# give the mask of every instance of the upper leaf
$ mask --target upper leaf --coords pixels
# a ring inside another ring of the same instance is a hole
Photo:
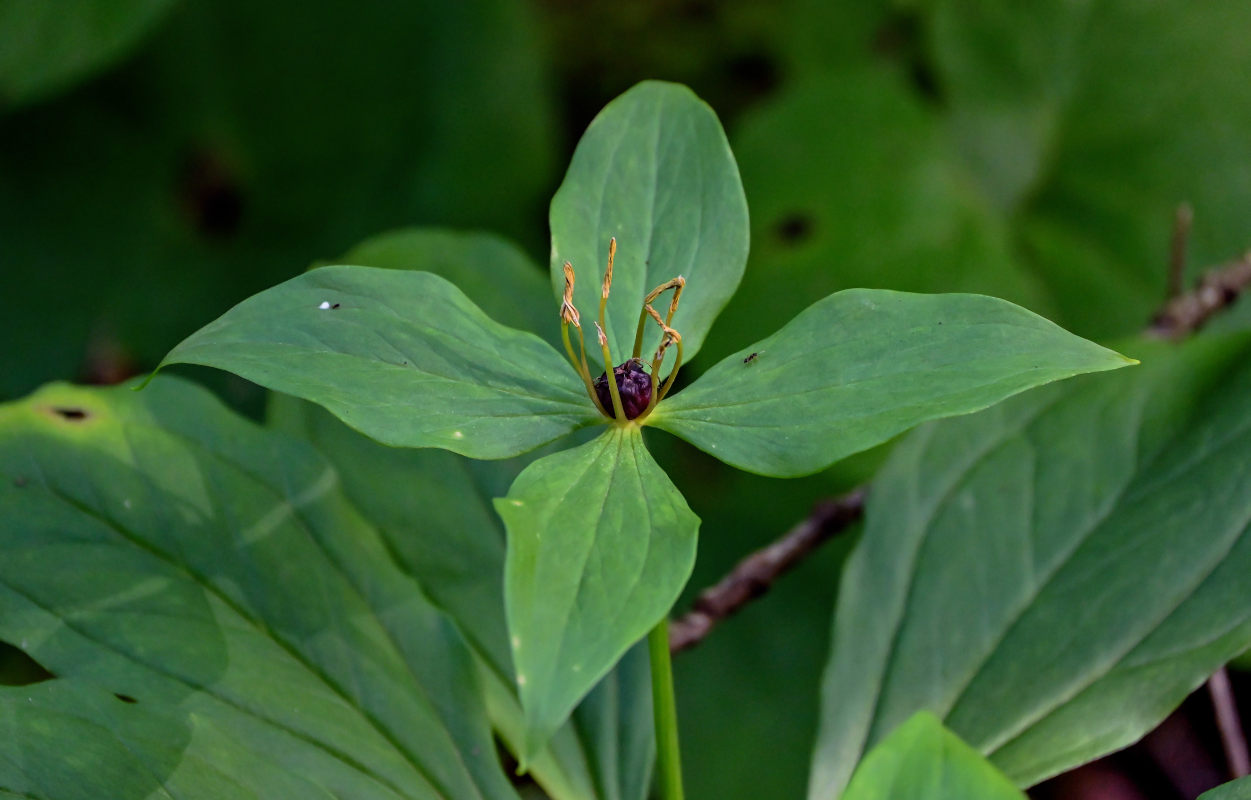
[[[681,274],[688,281],[672,326],[683,335],[686,359],[694,357],[718,313],[734,292],[745,268],[749,240],[747,207],[736,164],[715,113],[686,87],[649,80],[636,86],[603,108],[580,140],[564,181],[551,202],[550,221],[552,236],[551,277],[558,296],[563,287],[562,263],[570,261],[576,273],[575,300],[587,329],[598,311],[609,240],[615,236],[618,245],[612,288],[606,315],[607,332],[614,359],[619,363],[630,357],[643,299],[654,287]],[[648,358],[659,342],[659,330],[650,321],[642,355]],[[595,360],[601,360],[599,348],[590,347]]]
[[[1071,334],[1042,318],[1003,300],[976,295],[921,295],[879,290],[847,290],[813,304],[774,335],[718,363],[689,387],[660,404],[652,418],[660,426],[737,468],[785,478],[814,472],[924,421],[978,410],[1026,389],[1075,374],[1118,368],[1135,362]]]
[[[526,721],[525,758],[539,751],[581,698],[623,654],[670,610],[689,575],[695,559],[698,518],[644,447],[639,428],[613,427],[588,444],[537,460],[518,476],[507,496],[494,505],[508,528],[509,539],[505,574],[505,602],[516,678]]]
[[[867,755],[858,768],[842,798],[847,800],[1025,800],[1025,796],[1004,775],[950,731],[932,714],[920,712],[901,725]]]
[[[1224,662],[1251,644],[1251,601],[1245,587],[1251,565],[1250,420],[1245,407],[1251,387],[1251,339],[1245,336],[1196,340],[1173,352],[1157,346],[1143,368],[1047,388],[972,417],[927,426],[900,444],[874,483],[864,535],[848,564],[839,595],[810,795],[813,800],[836,798],[863,751],[919,709],[929,709],[1022,787],[1130,744],[1152,728]]]
[[[57,677],[36,687],[0,688],[0,786],[39,800],[74,800],[88,797],[139,798],[161,793],[189,797],[516,798],[497,761],[468,651],[456,630],[394,563],[373,528],[343,499],[335,471],[307,445],[241,420],[195,386],[162,376],[140,394],[125,388],[91,390],[55,385],[0,411],[0,636],[24,650]]]
[[[229,370],[261,385],[319,403],[356,429],[388,445],[415,447],[438,447],[476,458],[503,458],[519,454],[600,419],[565,359],[535,335],[511,329],[491,320],[456,287],[431,273],[336,265],[313,270],[249,298],[178,345],[161,364],[193,363]]]

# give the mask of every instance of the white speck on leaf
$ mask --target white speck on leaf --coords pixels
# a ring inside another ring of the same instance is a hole
[[[526,685],[526,676],[519,674],[517,677],[517,682],[518,686],[522,686]]]
[[[508,501],[516,507],[520,507],[524,505],[523,501],[515,499],[512,499]]]
[[[454,439],[461,439],[465,436],[462,431],[454,431],[452,435]]]
[[[132,507],[132,503],[131,499],[127,498],[123,500],[123,505],[125,509],[130,510]]]
[[[521,646],[521,639],[517,636],[512,636],[511,641],[512,646],[515,650]]]
[[[322,301],[318,307],[321,310],[328,310],[332,307],[329,301]]]

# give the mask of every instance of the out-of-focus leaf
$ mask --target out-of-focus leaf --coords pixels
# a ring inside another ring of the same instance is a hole
[[[909,95],[901,77],[886,70],[862,68],[804,79],[746,117],[731,133],[752,210],[752,257],[742,285],[717,324],[706,353],[719,358],[749,345],[759,331],[779,327],[818,298],[842,289],[864,287],[923,292],[974,292],[1004,298],[1046,315],[1048,310],[1034,286],[1010,256],[1006,226],[978,196],[933,113]]]
[[[535,335],[511,329],[490,319],[455,286],[434,274],[367,267],[333,266],[315,269],[246,300],[175,347],[161,364],[188,363],[226,369],[261,385],[319,403],[354,428],[388,445],[411,447],[438,447],[475,458],[506,458],[520,454],[602,419],[564,358]]]
[[[1025,796],[1004,775],[950,731],[933,715],[927,712],[920,712],[898,727],[869,753],[857,768],[846,791],[842,796],[843,800],[998,800],[1025,800]]]
[[[638,85],[607,105],[589,126],[578,145],[565,179],[551,203],[551,277],[558,297],[564,288],[563,263],[569,260],[578,276],[574,297],[592,346],[609,240],[615,236],[618,247],[605,324],[614,359],[619,363],[630,357],[645,294],[679,274],[688,280],[672,326],[682,334],[687,359],[695,356],[718,313],[739,285],[748,253],[747,206],[735,161],[715,113],[686,87],[651,80]],[[650,319],[641,356],[649,359],[661,337]],[[655,306],[663,317],[669,294]],[[599,348],[591,346],[592,356],[602,362]]]
[[[813,473],[848,455],[880,443],[924,421],[978,410],[1031,387],[1086,372],[1116,369],[1134,361],[1075,336],[1036,315],[1005,301],[978,295],[925,295],[865,289],[836,293],[814,304],[775,334],[717,364],[685,390],[659,404],[650,421],[732,465],[764,475],[790,477]]]
[[[418,223],[491,228],[543,248],[542,213],[553,176],[552,112],[528,7],[517,0],[369,4],[183,0],[130,64],[89,89],[8,115],[0,126],[0,267],[6,291],[0,338],[8,349],[0,396],[23,394],[45,380],[77,374],[86,360],[125,370],[148,367],[203,319],[381,230]]]
[[[954,137],[987,196],[1012,217],[1019,250],[1052,293],[1060,323],[1091,337],[1126,334],[1141,327],[1164,293],[1173,211],[1180,203],[1191,203],[1195,214],[1190,257],[1198,268],[1222,262],[1245,251],[1251,226],[1251,156],[1251,100],[1244,89],[1251,78],[1251,52],[1242,33],[1251,27],[1251,6],[1239,0],[1217,0],[1199,5],[1179,0],[1144,3],[1128,0],[980,3],[967,0],[939,0],[933,4],[929,35]]]
[[[67,87],[122,57],[158,24],[177,0],[62,0],[52,3],[35,0],[0,0],[0,29],[3,33],[3,44],[0,48],[0,108],[43,98]]]
[[[0,561],[0,637],[26,651],[57,677],[32,686],[0,689],[0,786],[40,800],[98,797],[141,799],[159,791],[185,797],[515,797],[497,761],[468,651],[454,626],[426,600],[418,584],[396,567],[376,533],[342,496],[334,469],[305,444],[241,420],[201,389],[171,378],[158,378],[143,393],[52,385],[24,400],[0,407],[0,530],[5,558]]]
[[[669,611],[689,576],[695,556],[698,521],[678,491],[645,449],[639,429],[614,426],[588,444],[539,459],[521,472],[506,497],[496,500],[496,508],[506,525],[509,541],[505,573],[505,603],[516,679],[526,719],[524,761],[537,754],[586,692],[645,634]]]
[[[559,332],[559,306],[551,297],[545,273],[516,245],[496,235],[485,232],[464,232],[433,228],[408,228],[374,236],[349,250],[337,263],[431,272],[444,278],[461,290],[493,320],[516,329],[536,333],[557,347],[562,347]]]
[[[974,416],[926,426],[897,446],[873,485],[864,538],[848,563],[836,611],[833,653],[824,681],[822,720],[810,790],[812,799],[837,797],[862,753],[917,710],[928,709],[1023,787],[1127,745],[1155,726],[1215,669],[1251,644],[1251,610],[1244,579],[1251,566],[1251,496],[1246,492],[1251,429],[1245,401],[1251,388],[1251,343],[1243,336],[1200,338],[1177,349],[1139,344],[1145,366],[1114,375],[1085,378],[1039,390]]]

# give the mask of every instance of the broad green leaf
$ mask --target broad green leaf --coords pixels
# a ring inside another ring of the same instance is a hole
[[[1244,337],[1203,337],[1176,349],[1138,344],[1144,367],[1049,387],[979,414],[924,427],[900,444],[873,484],[864,536],[846,568],[834,621],[833,654],[824,679],[822,718],[810,791],[812,800],[836,798],[864,750],[918,710],[928,709],[1023,787],[1132,743],[1157,724],[1218,667],[1251,644],[1251,607],[1244,578],[1251,566],[1250,448],[1251,341]]]
[[[0,0],[0,26],[4,39],[0,52],[0,108],[45,97],[69,86],[121,57],[164,17],[177,0],[65,0],[55,3],[45,3],[38,0]]]
[[[499,766],[474,677],[473,661],[453,625],[426,600],[418,584],[396,567],[379,536],[342,496],[335,471],[307,445],[237,418],[203,390],[171,378],[157,378],[143,393],[51,386],[0,411],[0,549],[0,638],[23,649],[57,677],[33,687],[0,688],[0,785],[39,800],[88,797],[140,798],[161,791],[184,797],[515,798]]]
[[[784,478],[812,473],[844,457],[884,441],[924,421],[979,410],[1026,389],[1084,372],[1114,369],[1135,362],[1071,334],[1032,313],[1004,301],[977,295],[920,295],[877,290],[847,290],[815,303],[775,334],[715,365],[691,386],[665,400],[652,415],[656,424],[737,468]]]
[[[339,263],[430,272],[445,278],[462,291],[492,319],[509,327],[538,334],[556,347],[560,347],[558,304],[551,299],[544,273],[517,245],[490,233],[457,231],[435,228],[406,228],[374,236],[354,247],[339,259]]]
[[[1025,800],[1025,796],[1004,775],[950,731],[931,713],[919,712],[896,729],[869,753],[857,769],[846,791],[842,796],[843,800]]]
[[[606,106],[581,138],[563,183],[553,199],[550,210],[552,283],[558,297],[563,289],[562,263],[570,261],[577,275],[575,297],[595,360],[602,361],[592,322],[597,316],[610,237],[618,240],[614,274],[606,318],[606,330],[614,360],[620,363],[631,355],[643,299],[655,287],[681,274],[688,281],[672,326],[682,334],[686,359],[695,356],[716,316],[737,288],[748,255],[748,211],[735,161],[715,113],[684,86],[650,81],[639,84]],[[657,327],[649,320],[643,355],[653,353],[661,338]],[[655,307],[663,315],[667,308],[668,294]]]
[[[1251,60],[1242,32],[1251,27],[1251,6],[1239,0],[1215,0],[1197,5],[1184,0],[1071,2],[938,0],[927,13],[925,28],[952,135],[981,188],[1010,219],[1021,256],[1053,294],[1057,321],[1087,336],[1125,335],[1140,328],[1163,296],[1174,208],[1185,201],[1194,208],[1195,222],[1190,240],[1190,262],[1195,269],[1226,261],[1246,250],[1251,188],[1251,139],[1241,134],[1251,125],[1251,99],[1245,91]]]
[[[544,74],[533,7],[522,0],[414,0],[393,5],[291,0],[180,0],[132,58],[102,81],[6,116],[0,130],[0,273],[4,273],[6,313],[0,320],[0,341],[9,345],[0,377],[0,397],[20,397],[46,381],[95,370],[147,370],[203,320],[382,230],[414,223],[497,230],[518,239],[532,252],[546,251],[546,233],[535,219],[558,179],[551,85]],[[87,0],[6,0],[8,5],[38,8],[41,16],[71,17]],[[134,6],[137,0],[98,0],[96,6]],[[6,48],[17,29],[0,22]]]
[[[475,458],[504,458],[522,453],[600,419],[568,362],[535,335],[510,329],[490,319],[457,288],[434,274],[375,268],[335,266],[315,269],[246,300],[177,346],[162,364],[189,363],[226,369],[263,386],[319,403],[354,428],[388,445],[412,447],[438,447]]]
[[[1199,800],[1251,800],[1251,778],[1243,778],[1222,785],[1200,795]]]
[[[933,109],[912,94],[907,81],[896,72],[879,67],[841,70],[795,82],[746,114],[732,132],[732,142],[752,209],[752,255],[742,285],[721,316],[704,354],[717,359],[748,345],[764,331],[776,330],[818,298],[848,288],[875,288],[919,292],[971,292],[1003,298],[1048,316],[1050,310],[1041,292],[1014,257],[1007,225],[971,186],[965,168]],[[823,39],[829,38],[825,27],[810,26]],[[814,2],[834,15],[828,2]]]
[[[270,424],[307,439],[338,468],[346,495],[383,536],[398,564],[415,577],[435,602],[453,618],[484,664],[483,678],[491,719],[509,746],[519,751],[525,727],[516,694],[504,618],[503,587],[505,549],[503,527],[490,502],[484,468],[498,465],[472,461],[439,450],[386,447],[346,427],[325,410],[286,395],[272,395],[269,412]],[[646,651],[639,645],[608,674],[575,711],[573,720],[556,734],[546,754],[535,759],[529,772],[555,800],[644,800],[654,750]],[[515,475],[521,468],[504,461]]]
[[[505,604],[517,684],[526,722],[524,758],[536,754],[583,696],[623,654],[668,612],[690,573],[695,556],[698,519],[644,447],[639,428],[613,427],[591,442],[535,461],[518,476],[507,496],[494,503],[509,532],[505,574]]]

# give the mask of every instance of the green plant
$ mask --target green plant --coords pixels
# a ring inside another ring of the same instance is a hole
[[[649,628],[654,671],[662,674],[669,655],[664,620],[693,566],[698,521],[642,444],[642,426],[659,426],[739,468],[782,477],[808,474],[928,419],[973,411],[1042,382],[1133,363],[1007,303],[974,295],[928,296],[865,290],[842,292],[817,303],[773,335],[724,360],[679,393],[666,398],[683,360],[694,356],[741,275],[746,257],[746,209],[733,160],[714,115],[683,88],[648,82],[611,104],[589,129],[552,204],[553,281],[560,289],[559,317],[573,376],[541,339],[495,324],[452,285],[432,274],[347,267],[320,268],[249,299],[175,348],[164,362],[214,366],[324,406],[355,428],[389,445],[444,448],[474,458],[510,458],[585,426],[602,423],[608,429],[590,443],[534,461],[495,505],[509,532],[505,598],[516,678],[526,721],[523,764],[538,755],[581,698]],[[616,366],[616,353],[652,386],[634,415],[623,409],[618,377],[601,400],[588,365],[579,307],[600,309],[594,329],[604,367]],[[671,689],[655,694],[663,782],[679,797]],[[576,281],[570,264],[586,264],[606,250],[609,264],[598,292]],[[649,315],[662,329],[657,347],[642,350]],[[674,296],[663,318],[650,304],[670,289]],[[638,359],[654,351],[647,371]]]
[[[56,679],[1,690],[0,793],[41,798],[183,796],[516,797],[491,744],[494,729],[553,798],[642,798],[653,757],[640,689],[651,678],[662,797],[682,796],[665,620],[694,563],[698,519],[644,444],[644,428],[661,428],[753,474],[803,476],[929,420],[993,409],[924,427],[897,446],[875,480],[865,537],[847,567],[810,791],[812,798],[1021,798],[1020,787],[1138,736],[1251,636],[1237,592],[1247,550],[1242,482],[1247,336],[1208,336],[1179,347],[1133,343],[1147,364],[1119,375],[1079,378],[1002,402],[1030,387],[1133,362],[992,297],[849,290],[823,298],[778,330],[680,385],[677,370],[695,356],[744,273],[747,215],[735,164],[714,114],[683,87],[645,82],[608,106],[587,131],[552,207],[551,290],[544,290],[515,249],[489,237],[418,231],[369,241],[337,266],[318,268],[247,300],[176,347],[164,362],[219,366],[277,390],[268,430],[240,419],[191,383],[161,374],[140,393],[53,385],[0,410],[0,513],[17,524],[0,527],[0,638],[33,655]],[[1215,497],[1201,524],[1223,535],[1188,545],[1196,497]],[[451,454],[483,459],[507,459],[544,447],[527,466],[474,464]],[[367,441],[299,397],[317,404],[389,448]],[[606,257],[603,281],[574,280]],[[629,648],[647,634],[650,668]],[[507,526],[508,551],[490,535],[499,519]],[[1132,696],[1142,711],[1109,713]]]

